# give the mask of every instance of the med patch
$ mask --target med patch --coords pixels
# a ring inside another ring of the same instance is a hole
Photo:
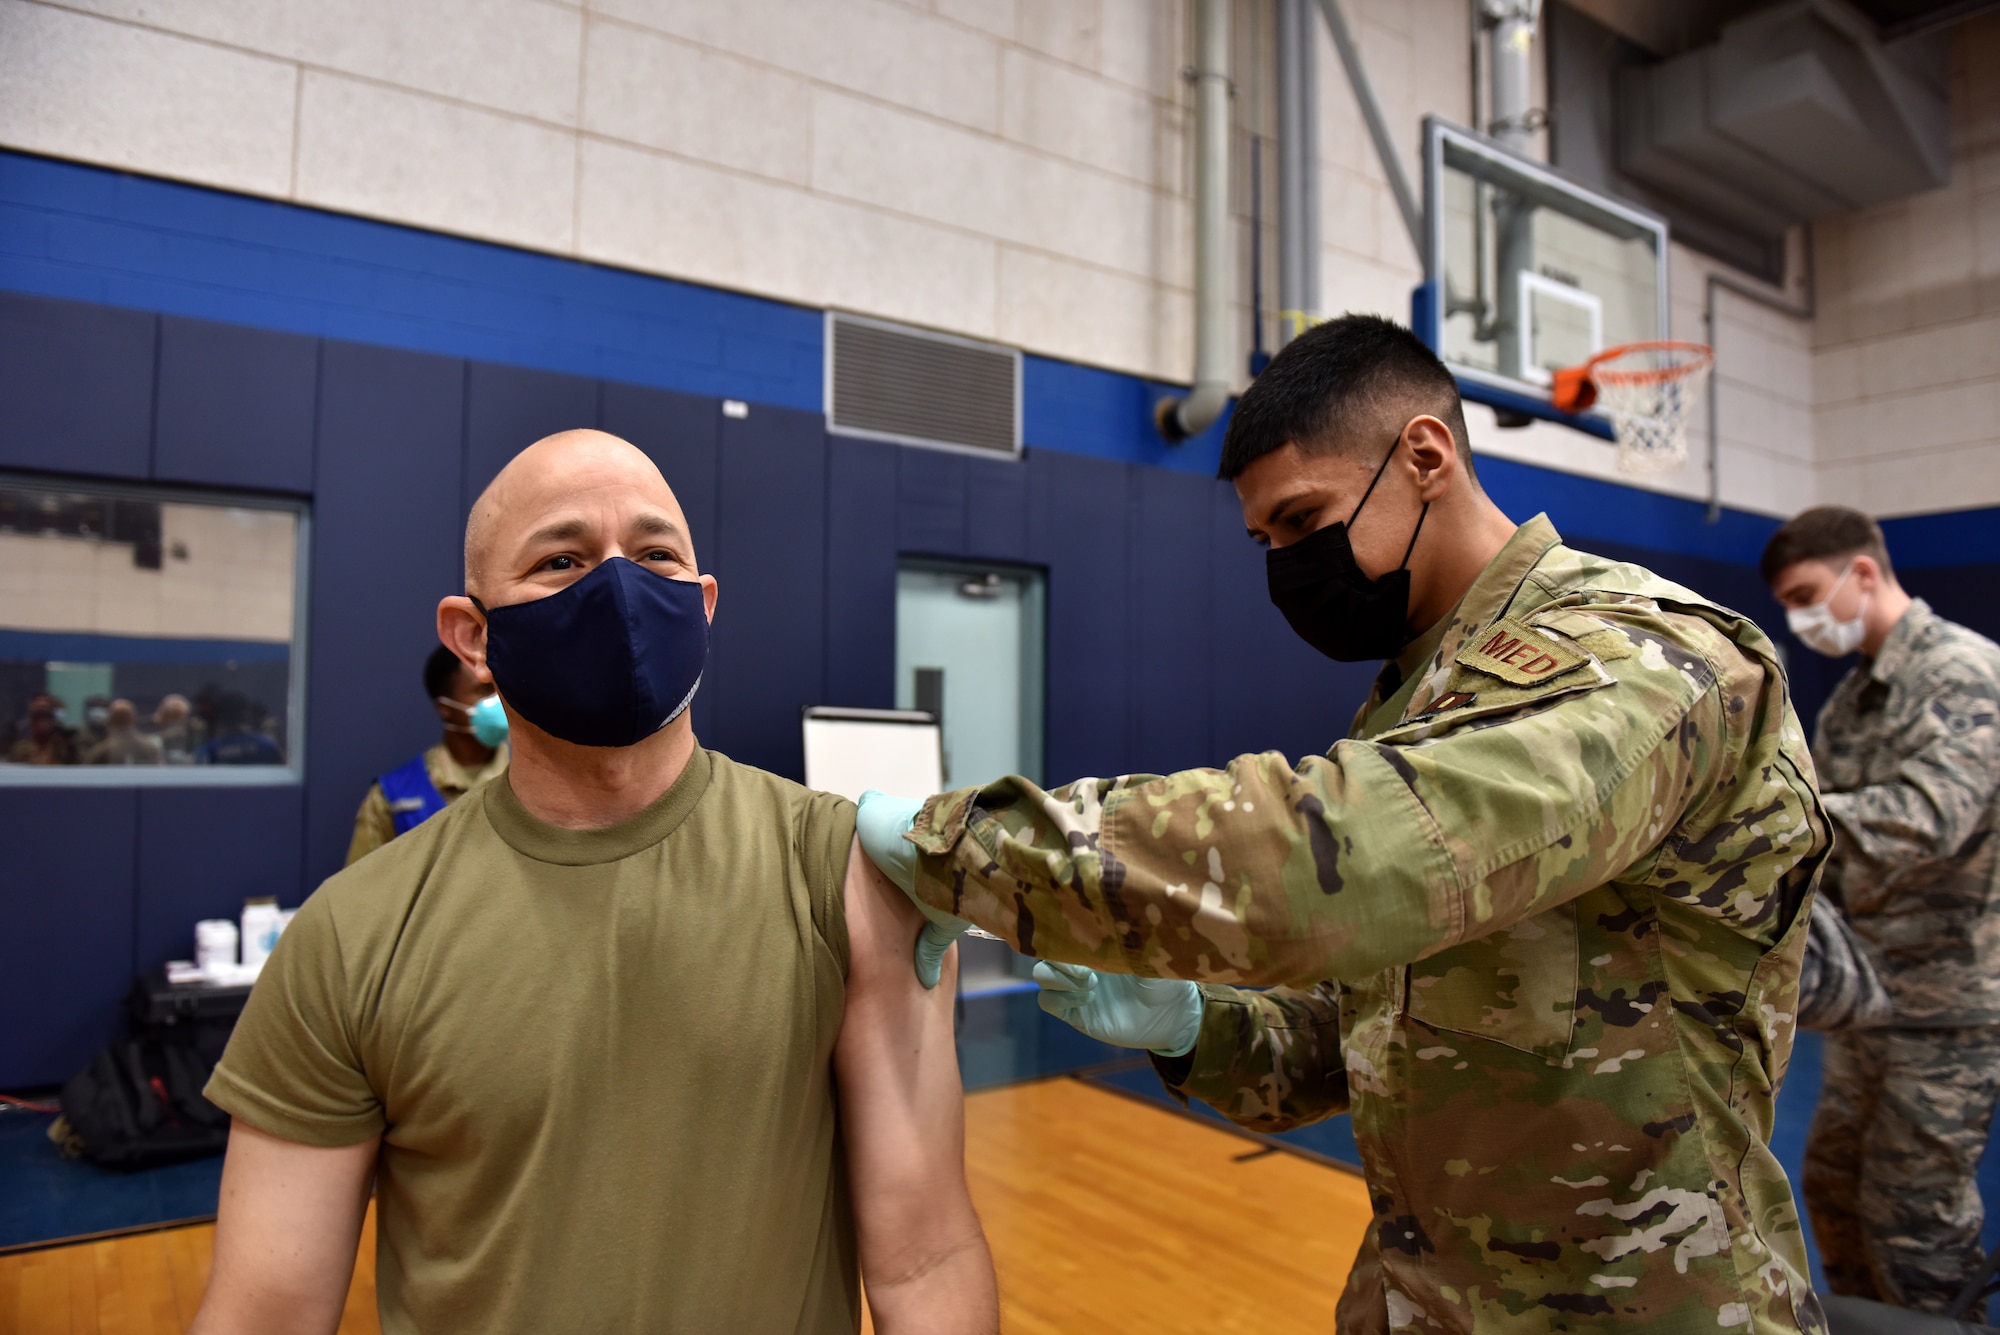
[[[1455,656],[1455,663],[1518,686],[1538,685],[1588,663],[1589,655],[1569,644],[1507,616],[1471,637]]]

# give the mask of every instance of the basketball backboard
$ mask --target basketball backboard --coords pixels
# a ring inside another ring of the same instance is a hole
[[[1432,116],[1424,121],[1425,284],[1414,294],[1413,325],[1457,376],[1466,399],[1491,405],[1514,423],[1539,416],[1610,438],[1609,422],[1597,414],[1571,415],[1550,406],[1552,371],[1581,363],[1606,347],[1667,337],[1667,223],[1655,214],[1573,183],[1548,165],[1514,153],[1483,136]]]

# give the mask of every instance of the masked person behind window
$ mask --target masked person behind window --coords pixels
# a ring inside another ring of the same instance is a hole
[[[105,730],[103,738],[89,748],[84,757],[84,763],[91,765],[158,765],[163,763],[163,751],[160,741],[137,732],[137,709],[131,701],[121,698],[110,702],[105,711]]]
[[[279,765],[284,763],[284,757],[273,739],[257,728],[262,711],[240,691],[228,690],[216,697],[214,735],[195,752],[195,763],[209,765]]]
[[[423,686],[443,727],[440,741],[400,766],[381,775],[371,785],[358,810],[346,861],[349,865],[416,826],[475,787],[503,773],[508,763],[507,716],[491,686],[477,680],[448,648],[440,645],[430,653],[423,668]]]
[[[191,764],[203,741],[205,733],[186,696],[178,693],[170,693],[162,698],[152,717],[155,737],[161,745],[165,764]]]
[[[1976,1177],[2000,1083],[2000,792],[2000,645],[1938,615],[1899,586],[1878,524],[1844,507],[1819,507],[1800,514],[1774,534],[1761,559],[1762,574],[1785,609],[1793,634],[1827,657],[1861,654],[1819,715],[1813,753],[1835,841],[1821,893],[1842,908],[1895,1006],[1890,1026],[1827,1036],[1822,1093],[1808,1143],[1803,1190],[1833,1292],[1944,1312],[1981,1262],[1982,1205]]]
[[[925,991],[908,965],[923,919],[854,846],[854,806],[706,751],[694,738],[687,709],[704,677],[717,582],[701,571],[681,507],[651,461],[618,438],[583,430],[544,439],[511,462],[474,506],[466,537],[466,593],[439,604],[438,631],[474,679],[497,689],[510,718],[509,770],[333,878],[309,898],[278,943],[207,1093],[233,1116],[211,1280],[197,1334],[336,1329],[372,1179],[379,1204],[377,1283],[385,1332],[498,1334],[554,1331],[853,1332],[859,1325],[858,1264],[878,1332],[972,1335],[998,1326],[991,1261],[964,1182],[962,1099],[953,1043],[952,988]]]
[[[36,765],[72,765],[78,763],[79,756],[74,733],[65,726],[61,701],[46,692],[33,696],[29,703],[25,727],[8,753],[10,763]]]

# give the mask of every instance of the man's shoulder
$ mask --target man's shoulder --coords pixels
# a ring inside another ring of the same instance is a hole
[[[1933,614],[1912,650],[1910,668],[1928,686],[1954,686],[1982,694],[2000,697],[2000,644],[1963,625]]]
[[[761,769],[736,762],[712,750],[710,785],[697,812],[707,812],[707,819],[722,822],[735,840],[745,832],[769,830],[773,836],[785,836],[793,865],[803,870],[815,927],[834,950],[844,972],[847,959],[844,888],[855,825],[855,804],[846,798],[814,789]]]
[[[416,896],[437,872],[445,850],[481,833],[493,834],[479,802],[461,801],[451,804],[407,832],[393,838],[323,881],[314,896],[327,896],[330,907],[363,912],[388,911]],[[371,785],[363,809],[372,801],[386,805],[378,782]]]
[[[1777,662],[1776,648],[1762,629],[1749,617],[1636,563],[1614,560],[1566,547],[1556,547],[1538,565],[1531,580],[1543,596],[1542,606],[1525,609],[1520,616],[1530,623],[1553,628],[1567,615],[1580,630],[1596,623],[1623,636],[1636,662],[1620,666],[1616,676],[1658,668],[1728,679],[1769,674]],[[1615,641],[1603,641],[1612,656],[1624,657]]]
[[[815,817],[852,821],[854,804],[842,796],[813,789],[771,772],[736,761],[721,752],[710,750],[711,774],[705,806],[710,799],[733,813],[747,807],[800,819]]]

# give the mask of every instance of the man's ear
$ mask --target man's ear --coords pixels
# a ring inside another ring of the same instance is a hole
[[[719,594],[719,585],[714,576],[706,574],[699,575],[699,581],[702,586],[706,617],[712,625],[715,608]]]
[[[1404,437],[1416,475],[1419,500],[1427,504],[1437,502],[1451,489],[1459,471],[1457,445],[1449,427],[1438,418],[1425,414],[1412,419],[1405,427]]]
[[[1880,563],[1873,556],[1863,553],[1854,557],[1854,580],[1863,591],[1871,594],[1888,587],[1894,582],[1891,576],[1884,572]]]
[[[443,598],[438,605],[436,617],[438,640],[457,656],[469,674],[479,683],[490,687],[494,681],[486,662],[486,619],[469,597],[455,595]]]

